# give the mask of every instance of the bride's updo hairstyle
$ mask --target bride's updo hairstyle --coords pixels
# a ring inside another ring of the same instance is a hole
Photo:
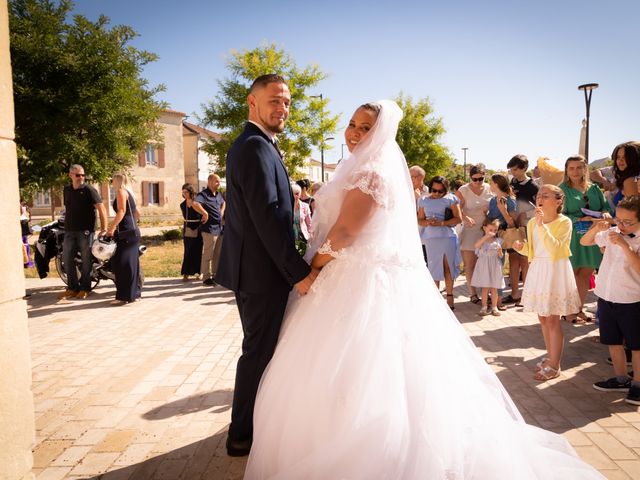
[[[381,105],[376,103],[367,103],[360,105],[357,110],[362,109],[372,111],[375,113],[376,117],[377,117],[381,109]]]

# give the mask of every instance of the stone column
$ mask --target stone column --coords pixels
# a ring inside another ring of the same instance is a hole
[[[30,347],[27,325],[26,305],[23,299],[25,291],[19,224],[19,197],[16,149],[14,141],[14,114],[11,67],[9,53],[8,7],[7,0],[0,0],[0,190],[2,197],[0,204],[0,480],[33,479],[31,472],[33,458],[31,450],[35,442],[34,411],[31,383]]]

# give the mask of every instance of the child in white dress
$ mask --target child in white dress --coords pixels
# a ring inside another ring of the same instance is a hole
[[[500,225],[499,220],[486,218],[483,223],[482,230],[484,234],[480,239],[475,242],[474,246],[477,259],[471,282],[471,286],[475,288],[481,288],[482,307],[480,311],[481,316],[490,315],[499,316],[500,314],[496,307],[496,302],[498,298],[498,290],[505,287],[504,279],[502,271],[502,263],[503,251],[501,246],[502,240],[496,236]],[[490,290],[493,303],[493,307],[490,311],[488,308],[488,296]]]
[[[567,315],[579,310],[581,302],[569,258],[572,223],[569,218],[561,214],[564,201],[564,195],[561,189],[553,185],[544,185],[537,194],[535,217],[528,222],[527,231],[527,242],[516,242],[513,247],[520,253],[529,257],[530,265],[522,296],[522,303],[525,311],[538,313],[548,357],[543,358],[536,366],[534,378],[539,381],[545,381],[559,377],[564,338],[560,324],[560,316]]]

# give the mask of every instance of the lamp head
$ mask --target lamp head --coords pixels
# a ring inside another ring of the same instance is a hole
[[[578,86],[578,88],[579,90],[590,91],[595,89],[599,87],[599,84],[597,83],[587,83],[589,84],[585,84]]]

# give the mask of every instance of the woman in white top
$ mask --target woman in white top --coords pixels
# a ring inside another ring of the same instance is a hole
[[[476,304],[480,301],[475,288],[470,284],[477,259],[474,245],[483,235],[481,227],[486,215],[489,201],[492,196],[489,184],[484,182],[485,176],[484,165],[479,164],[470,166],[470,182],[457,189],[456,194],[460,201],[462,213],[462,229],[460,233],[460,248],[462,256],[467,286],[471,302]]]

